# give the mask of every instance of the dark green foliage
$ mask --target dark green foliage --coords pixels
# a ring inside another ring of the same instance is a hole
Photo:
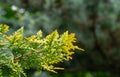
[[[39,28],[43,31],[43,35],[47,35],[48,34],[56,29],[61,33],[67,30],[76,33],[77,40],[77,44],[81,47],[82,46],[86,51],[86,52],[79,54],[79,52],[75,54],[73,61],[69,63],[60,64],[65,66],[63,67],[67,67],[67,71],[69,71],[72,69],[77,68],[78,70],[75,69],[74,72],[81,70],[94,71],[101,71],[108,72],[108,71],[112,74],[114,70],[114,73],[119,74],[120,66],[120,15],[120,9],[119,4],[120,6],[120,0],[0,0],[0,21],[1,23],[5,23],[11,26],[9,34],[10,33],[11,33],[22,26],[24,26],[25,30],[24,35],[30,36],[31,35],[38,31]],[[14,6],[15,6],[19,9],[15,10],[10,9]],[[9,14],[9,19],[5,16]],[[8,13],[11,12],[14,11],[14,14]],[[25,10],[21,12],[20,10]],[[9,11],[7,10],[5,9],[9,9]]]

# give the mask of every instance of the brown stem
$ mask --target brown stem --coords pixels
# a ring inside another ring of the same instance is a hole
[[[96,33],[96,28],[98,21],[97,22],[98,18],[98,9],[99,1],[96,1],[94,4],[90,5],[88,5],[88,10],[90,11],[90,15],[89,16],[90,20],[92,20],[92,23],[90,29],[93,35],[95,41],[95,45],[94,49],[98,51],[99,51],[99,52],[104,60],[105,58],[106,60],[106,55],[103,51],[100,45],[99,44],[98,39]]]

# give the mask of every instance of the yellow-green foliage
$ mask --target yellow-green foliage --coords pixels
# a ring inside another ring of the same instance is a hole
[[[53,64],[55,64],[64,60],[69,60],[73,57],[70,56],[75,53],[71,50],[78,49],[82,50],[83,49],[79,48],[78,47],[73,45],[74,42],[76,42],[75,34],[74,33],[68,34],[68,31],[67,31],[61,35],[57,32],[57,30],[53,32],[44,38],[42,36],[42,31],[38,31],[36,34],[29,37],[27,37],[23,36],[24,27],[21,28],[11,35],[8,35],[6,34],[9,28],[9,26],[0,24],[0,77],[5,77],[6,75],[9,77],[17,77],[26,76],[23,70],[26,69],[28,69],[32,67],[36,68],[39,72],[40,71],[43,69],[53,72],[55,72],[55,69],[61,69],[63,68],[54,67]]]

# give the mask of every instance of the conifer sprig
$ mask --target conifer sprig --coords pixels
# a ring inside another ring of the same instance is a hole
[[[74,45],[73,43],[76,42],[75,34],[73,33],[69,34],[68,31],[67,31],[60,35],[56,30],[50,34],[48,35],[44,38],[42,35],[42,31],[38,31],[36,34],[29,37],[27,37],[23,36],[24,29],[23,27],[18,30],[11,35],[8,35],[6,34],[9,29],[9,26],[0,24],[0,77],[6,77],[4,76],[15,77],[21,77],[21,75],[22,75],[26,76],[24,72],[24,69],[29,69],[32,67],[33,67],[40,71],[43,69],[56,73],[55,69],[62,69],[64,68],[55,67],[52,65],[61,62],[65,60],[69,60],[73,58],[71,57],[74,53],[73,50],[77,49],[82,50],[84,50]]]

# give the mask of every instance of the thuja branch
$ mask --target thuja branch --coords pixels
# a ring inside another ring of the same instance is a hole
[[[84,49],[82,49],[74,45],[74,44],[76,41],[75,35],[74,33],[70,33],[69,35],[68,31],[67,31],[60,35],[57,31],[57,30],[53,32],[45,37],[42,36],[42,31],[38,31],[36,34],[29,37],[27,37],[23,36],[24,29],[23,27],[18,30],[11,35],[7,35],[7,31],[9,30],[9,26],[0,24],[0,29],[0,76],[7,76],[20,77],[20,76],[22,73],[25,77],[24,69],[29,69],[32,67],[33,67],[40,71],[42,69],[48,70],[49,71],[54,72],[56,73],[55,69],[64,69],[62,68],[52,66],[57,63],[61,62],[65,60],[69,60],[72,59],[72,55],[74,54],[73,50],[77,49],[82,50]],[[7,74],[5,73],[6,69],[8,71]],[[2,67],[3,66],[5,67]]]
[[[20,58],[24,58],[22,57],[26,58],[32,55],[33,54],[37,54],[41,52],[42,51],[36,51],[38,52],[33,52],[26,54],[19,56],[14,59],[15,61],[15,62],[20,60]]]

